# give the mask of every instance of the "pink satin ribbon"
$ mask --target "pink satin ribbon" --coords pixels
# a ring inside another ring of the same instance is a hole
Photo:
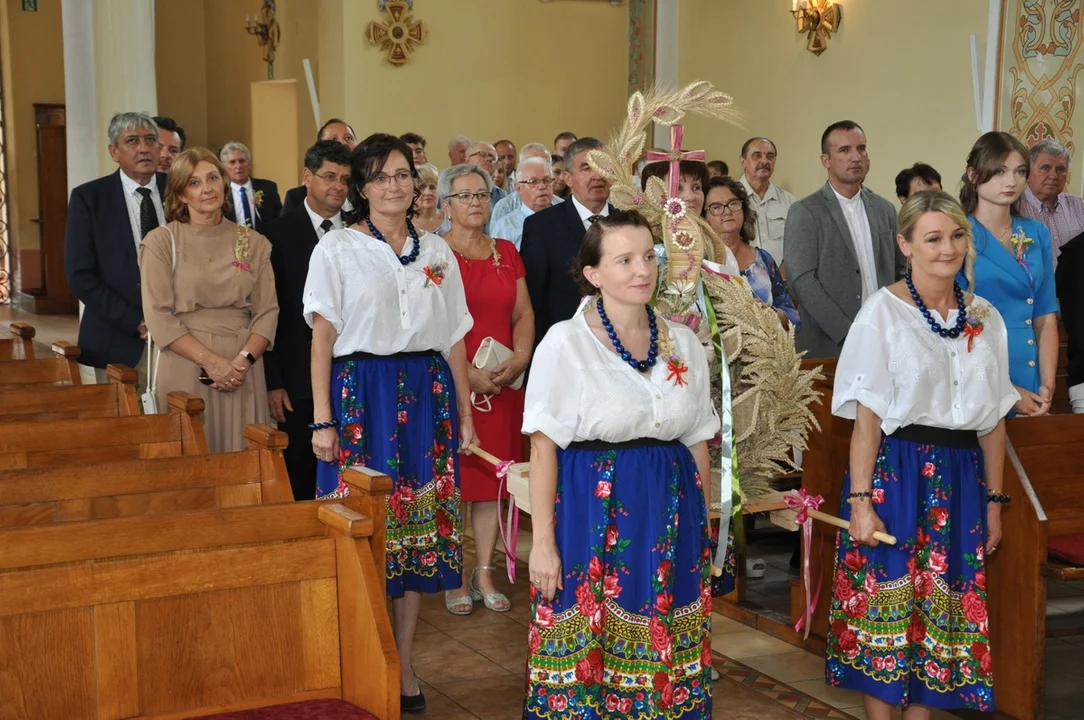
[[[678,197],[680,185],[680,162],[684,160],[704,162],[706,158],[705,152],[701,150],[682,153],[681,148],[683,137],[683,126],[676,124],[670,126],[670,152],[649,151],[646,155],[647,162],[670,161],[669,174],[669,197]]]
[[[807,512],[811,509],[818,510],[824,499],[821,495],[810,496],[804,487],[796,490],[792,490],[782,498],[788,507],[797,510],[795,521],[801,526],[803,537],[802,559],[803,569],[803,578],[806,600],[804,617],[799,619],[795,626],[795,631],[800,632],[805,629],[804,639],[809,637],[812,616],[816,608],[822,588],[823,576],[819,575],[817,587],[811,598],[811,561],[812,519]]]
[[[245,262],[237,261],[235,260],[232,264],[233,266],[238,268],[244,271],[250,271],[250,267],[249,263]]]
[[[515,583],[516,549],[518,537],[518,529],[519,513],[514,496],[510,495],[507,512],[507,523],[502,518],[500,504],[500,496],[506,488],[509,469],[513,463],[509,461],[502,461],[496,467],[496,476],[500,481],[498,491],[498,518],[499,530],[505,551],[508,577],[510,582]]]

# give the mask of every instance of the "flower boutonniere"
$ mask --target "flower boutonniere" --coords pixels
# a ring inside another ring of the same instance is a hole
[[[445,278],[446,263],[441,262],[435,264],[429,265],[423,268],[423,272],[426,277],[425,288],[431,285],[440,286]]]
[[[237,236],[234,249],[235,259],[232,265],[238,269],[238,274],[242,271],[250,272],[250,264],[247,262],[250,251],[250,245],[249,236],[251,229],[245,225],[239,225],[237,228]]]
[[[264,192],[263,190],[256,190],[253,195],[253,203],[256,208],[262,208],[263,204]]]
[[[963,332],[967,340],[967,352],[972,353],[974,340],[984,331],[984,324],[982,321],[988,317],[990,312],[989,305],[974,303],[967,309],[966,321]]]
[[[1017,228],[1010,239],[1015,261],[1024,269],[1028,276],[1030,285],[1034,285],[1034,280],[1027,261],[1026,256],[1027,248],[1035,242],[1033,238],[1028,237],[1021,226]]]
[[[677,356],[670,356],[667,360],[667,371],[668,369],[667,381],[674,381],[677,386],[680,387],[688,385],[688,381],[684,380],[684,375],[689,369],[687,365]]]

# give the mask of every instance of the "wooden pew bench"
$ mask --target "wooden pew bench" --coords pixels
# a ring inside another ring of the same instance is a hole
[[[82,385],[77,361],[81,350],[75,345],[65,342],[58,342],[51,345],[55,357],[39,359],[0,359],[0,385]]]
[[[311,501],[71,523],[0,530],[0,716],[12,720],[38,720],[42,718],[135,718],[178,719],[230,712],[229,718],[298,718],[399,720],[399,665],[383,589],[383,568],[374,564],[373,520],[339,504]]]
[[[140,415],[143,411],[135,388],[138,376],[135,370],[122,365],[110,365],[107,370],[110,381],[106,384],[84,385],[0,385],[0,423],[104,417],[114,417]]]
[[[34,422],[0,423],[0,470],[89,463],[112,460],[201,455],[209,453],[201,418],[204,407],[203,400],[186,393],[174,392],[168,395],[169,412],[161,414]]]
[[[33,339],[36,334],[35,328],[29,325],[15,322],[10,324],[9,329],[12,337],[0,339],[0,360],[15,360],[34,359],[35,355],[33,345]]]

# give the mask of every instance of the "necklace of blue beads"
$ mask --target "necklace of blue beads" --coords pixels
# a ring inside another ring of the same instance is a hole
[[[413,241],[413,246],[411,252],[404,256],[396,255],[401,265],[406,266],[414,262],[418,258],[420,251],[420,243],[418,234],[410,219],[407,217],[407,226],[409,234]],[[370,217],[366,214],[365,221],[369,230],[373,237],[382,242],[388,244],[386,239],[383,235],[372,223]]]
[[[911,269],[908,269],[905,276],[906,285],[915,304],[929,325],[932,332],[937,333],[940,337],[954,339],[959,337],[963,331],[966,323],[966,313],[963,292],[958,283],[954,282],[954,289],[958,312],[955,326],[951,328],[945,328],[933,318],[932,314],[913,285]]]
[[[658,350],[658,328],[655,313],[649,305],[645,305],[648,317],[650,336],[650,343],[647,358],[643,360],[636,360],[629,351],[625,349],[605,311],[603,301],[600,295],[596,302],[596,309],[602,324],[607,333],[616,352],[630,367],[639,372],[643,372],[653,367],[657,362]]]

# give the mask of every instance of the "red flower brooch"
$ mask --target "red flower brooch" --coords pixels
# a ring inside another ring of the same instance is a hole
[[[427,266],[422,270],[426,277],[425,288],[432,284],[440,287],[445,276],[445,263],[443,262]]]
[[[675,356],[670,356],[667,361],[667,368],[668,370],[667,381],[673,380],[679,387],[688,385],[688,381],[685,380],[683,376],[689,369],[687,365],[679,358]]]

